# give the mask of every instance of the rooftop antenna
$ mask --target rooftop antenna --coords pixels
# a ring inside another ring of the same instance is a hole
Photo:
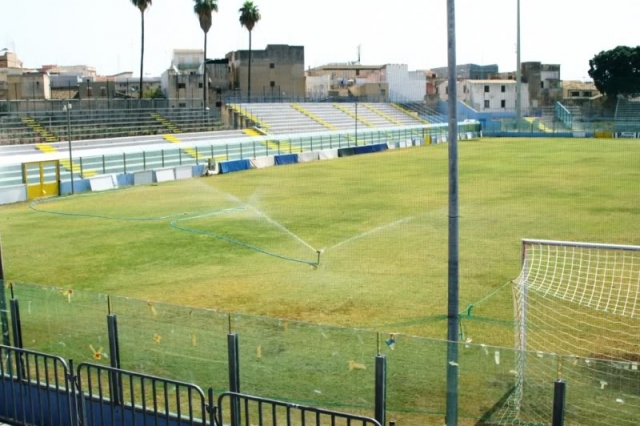
[[[360,65],[361,63],[361,45],[358,45],[358,51],[357,64]]]

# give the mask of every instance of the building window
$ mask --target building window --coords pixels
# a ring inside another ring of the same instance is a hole
[[[198,86],[199,90],[200,89],[203,87],[203,83],[199,83]]]
[[[501,108],[506,108],[506,100],[501,100]]]
[[[501,92],[504,93],[506,92],[506,85],[501,85]]]
[[[270,69],[274,69],[275,67],[275,63],[270,63]]]
[[[178,83],[177,87],[179,88],[177,89],[186,89],[186,84],[184,83]]]
[[[485,100],[484,103],[484,108],[486,109],[490,108],[490,100]]]
[[[465,84],[463,87],[463,93],[468,93],[467,87]]]
[[[447,95],[449,94],[448,87],[448,85],[445,89],[446,96]]]
[[[485,85],[484,87],[484,91],[485,93],[489,93],[490,91],[490,87],[489,85]]]
[[[186,107],[186,103],[180,103],[177,105],[181,108],[185,108]]]
[[[101,93],[101,97],[106,97],[107,95],[106,89],[105,87],[101,87],[100,89]]]
[[[358,69],[356,69],[355,75],[358,76],[360,75],[360,70]]]
[[[578,91],[572,91],[571,93],[571,97],[580,97],[580,92]]]
[[[273,87],[271,88],[275,87],[275,81],[270,81],[270,87]]]
[[[544,81],[541,81],[540,86],[541,89],[544,89]]]
[[[582,95],[584,97],[591,97],[591,92],[587,91],[584,91]]]

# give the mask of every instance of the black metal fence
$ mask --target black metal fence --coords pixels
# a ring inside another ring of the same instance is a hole
[[[58,357],[34,351],[0,345],[0,402],[0,421],[16,424],[45,425],[79,425],[77,402],[72,396],[73,383],[70,368],[64,360]]]
[[[240,356],[238,335],[232,332],[227,335],[228,391],[222,391],[215,405],[212,387],[206,394],[195,384],[128,370],[121,369],[117,321],[114,314],[107,315],[109,355],[106,361],[97,350],[94,358],[111,365],[106,365],[90,362],[82,362],[74,369],[73,359],[65,362],[62,358],[45,353],[23,349],[19,301],[14,297],[11,285],[11,314],[12,346],[0,344],[0,420],[12,424],[65,426],[88,425],[152,425],[171,426],[196,425],[208,426],[291,425],[329,425],[380,426],[386,424],[387,357],[379,354],[375,359],[375,387],[371,395],[374,401],[374,416],[370,417],[242,394],[240,387]],[[553,425],[561,425],[564,417],[564,398],[566,387],[562,384],[555,387],[553,410]]]
[[[48,354],[0,345],[0,421],[21,425],[79,426],[84,425],[145,425],[152,424],[156,426],[287,425],[381,426],[380,422],[369,417],[291,403],[232,392],[221,393],[215,406],[213,390],[209,388],[207,396],[197,385],[91,363],[80,363],[74,372],[72,360],[67,364],[63,359]]]
[[[257,425],[284,425],[288,426],[299,425],[319,426],[324,425],[340,426],[344,425],[353,426],[381,426],[381,422],[367,417],[327,410],[313,407],[231,392],[225,392],[218,397],[217,413],[216,418],[218,425],[232,424]]]

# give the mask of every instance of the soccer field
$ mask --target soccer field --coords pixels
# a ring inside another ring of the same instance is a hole
[[[57,199],[40,203],[3,206],[0,224],[7,278],[13,280],[198,307],[319,323],[386,330],[439,338],[446,337],[447,251],[448,177],[446,144],[310,163]],[[520,238],[532,238],[625,244],[639,244],[640,147],[634,141],[586,139],[533,139],[517,138],[460,142],[460,309],[474,303],[473,314],[502,322],[468,324],[475,339],[491,344],[512,345],[512,304],[509,288],[483,300],[518,274],[520,265]]]
[[[447,279],[448,170],[447,145],[443,144],[126,189],[0,207],[0,232],[7,280],[15,281],[26,347],[81,361],[96,360],[106,344],[106,294],[111,296],[118,319],[122,367],[225,390],[227,379],[225,336],[230,327],[240,335],[243,392],[327,407],[347,407],[369,413],[373,391],[373,357],[379,349],[389,358],[388,410],[408,424],[440,424],[444,408],[445,343],[431,339],[446,339]],[[460,417],[476,421],[509,391],[514,381],[514,340],[513,303],[509,281],[520,273],[522,238],[639,245],[640,148],[634,140],[565,139],[517,139],[463,140],[460,144],[460,297],[462,337],[474,343],[460,346]],[[555,371],[558,359],[532,355],[533,362],[544,362],[546,373]],[[551,395],[542,394],[531,404],[547,404]],[[398,348],[383,344],[392,332]],[[40,290],[22,283],[51,287]]]

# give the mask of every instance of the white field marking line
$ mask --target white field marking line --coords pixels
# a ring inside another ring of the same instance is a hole
[[[372,234],[378,232],[385,230],[388,228],[399,225],[399,224],[407,222],[415,218],[413,217],[406,217],[408,218],[403,218],[395,221],[364,232],[358,235],[351,237],[328,248],[324,251],[332,250],[341,246],[349,243]]]
[[[261,211],[255,207],[249,204],[244,202],[232,194],[218,189],[212,186],[213,189],[226,195],[234,201],[249,209],[254,211],[257,215],[263,217],[269,222],[277,227],[301,243],[315,252],[318,252],[315,248],[305,241],[300,237],[288,229],[278,222],[274,220]]]

